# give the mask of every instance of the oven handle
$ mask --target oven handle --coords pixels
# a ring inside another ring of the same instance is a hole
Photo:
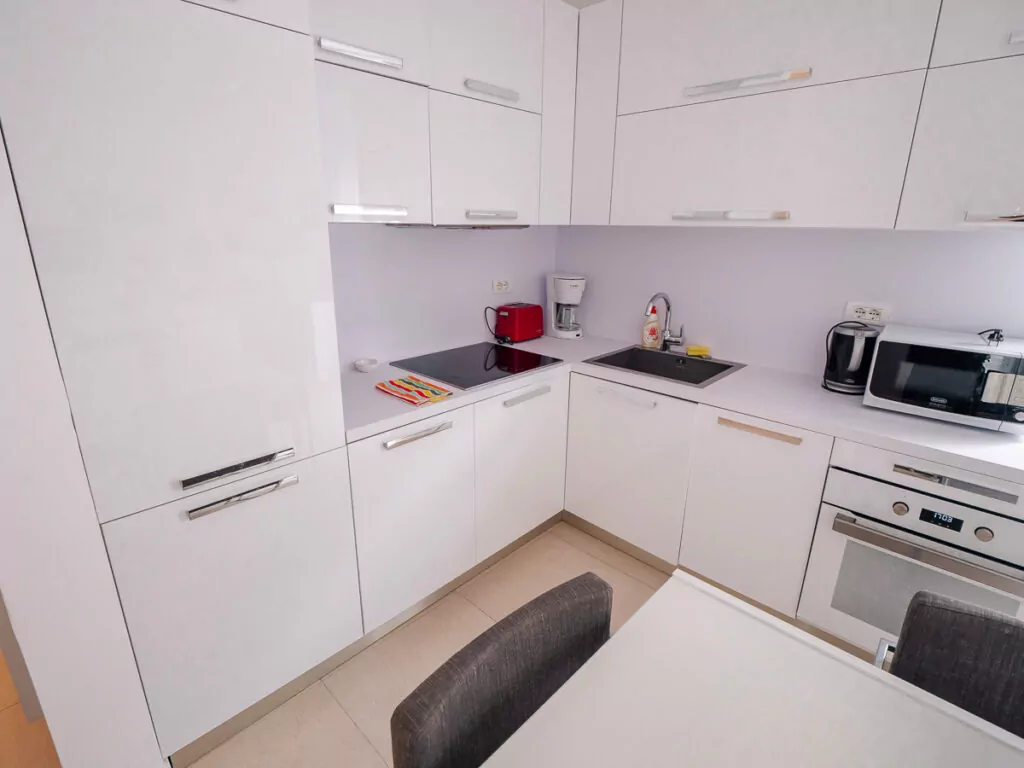
[[[922,563],[1024,599],[1024,582],[942,553],[926,549],[906,541],[858,524],[857,518],[837,512],[832,525],[832,530],[847,537]]]

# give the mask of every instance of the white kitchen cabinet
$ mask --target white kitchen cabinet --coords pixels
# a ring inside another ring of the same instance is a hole
[[[305,33],[310,32],[310,14],[307,0],[187,0],[204,6],[235,15],[294,31]]]
[[[561,511],[564,504],[569,385],[569,375],[563,373],[475,404],[476,503],[476,561],[480,562]]]
[[[436,89],[534,112],[541,112],[544,29],[544,0],[434,0],[430,6],[431,86]]]
[[[943,0],[941,13],[930,66],[936,67],[994,58],[1024,54],[1024,4],[1019,0]]]
[[[163,754],[168,756],[357,640],[362,634],[354,536],[345,449],[340,449],[106,524],[103,531],[150,710]]]
[[[686,2],[675,0],[626,0],[623,17],[619,115],[804,85],[816,85],[927,67],[940,4],[939,0],[835,0],[825,3],[814,0],[702,0]]]
[[[423,87],[329,64],[317,62],[316,67],[322,152],[328,189],[325,207],[332,221],[431,223],[428,91]]]
[[[465,407],[349,445],[350,464],[363,612],[366,631],[370,632],[473,567],[475,562],[474,519],[474,408]]]
[[[315,56],[321,60],[427,85],[430,75],[430,51],[429,32],[430,4],[428,0],[310,0],[310,10]]]
[[[749,224],[794,227],[894,227],[925,73],[914,72],[619,117],[617,129],[611,223],[635,225]]]
[[[790,617],[795,617],[832,448],[832,437],[702,405],[695,419],[694,449],[679,558],[679,564]]]
[[[261,470],[235,466],[259,458],[301,459],[344,444],[335,323],[318,148],[313,63],[304,36],[185,2],[107,3],[95,7],[45,0],[5,13],[12,45],[0,45],[0,70],[19,75],[0,79],[3,126],[65,383],[100,521],[111,520]]]
[[[1014,57],[937,69],[929,71],[897,226],[902,229],[950,229],[968,226],[1022,228],[1021,224],[988,223],[997,217],[1024,213],[1024,162],[1019,151],[1020,140],[1024,133],[1024,102],[1019,95],[1024,76],[1024,57]]]
[[[540,180],[541,116],[431,90],[429,97],[433,219],[434,225],[529,225],[538,223]]]
[[[697,407],[691,403],[572,373],[566,483],[566,510],[667,562],[675,562],[678,553],[689,475],[693,417]]]
[[[573,177],[573,152],[576,111],[576,84],[579,11],[561,0],[544,0],[545,21],[544,35],[542,133],[539,223],[543,225],[568,225],[570,221]]]

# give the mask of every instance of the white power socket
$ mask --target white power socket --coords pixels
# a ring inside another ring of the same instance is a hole
[[[497,294],[502,294],[509,293],[511,289],[511,282],[507,279],[496,279],[492,281],[492,293]]]
[[[858,302],[847,302],[843,320],[850,321],[858,321],[874,325],[884,325],[888,323],[892,309],[888,306],[879,304],[870,304]]]

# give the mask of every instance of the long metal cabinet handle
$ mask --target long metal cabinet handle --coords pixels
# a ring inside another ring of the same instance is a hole
[[[402,69],[405,61],[400,57],[360,47],[323,37],[316,37],[317,46],[327,52],[336,54],[396,69]]]
[[[673,213],[670,218],[674,221],[786,221],[791,219],[791,212],[787,210],[746,211],[742,210],[690,210]]]
[[[999,214],[987,212],[982,212],[966,211],[963,222],[972,224],[983,225],[1024,224],[1024,212],[1019,207],[1016,212],[1007,214]]]
[[[382,445],[385,450],[392,450],[450,429],[453,427],[453,422],[449,421],[423,431],[400,438],[383,442]]]
[[[512,102],[519,102],[520,96],[517,91],[474,79],[468,78],[464,80],[464,85],[466,89]]]
[[[511,210],[493,210],[469,209],[464,212],[467,219],[489,219],[514,220],[518,220],[518,212]]]
[[[520,404],[544,395],[550,393],[553,388],[549,385],[545,385],[534,390],[512,398],[503,401],[503,406],[507,408],[513,407]]]
[[[1015,45],[1024,44],[1024,30],[1019,31],[1015,31],[1010,33],[1008,37],[1008,44]]]
[[[605,387],[598,387],[596,391],[600,394],[606,395],[610,395],[622,401],[638,407],[642,407],[654,410],[658,404],[656,400],[648,401],[641,401],[619,392],[617,390]]]
[[[813,70],[811,66],[798,68],[720,81],[687,87],[683,90],[686,96],[698,96],[792,81],[808,79],[812,76]]]
[[[874,546],[878,548],[939,569],[951,574],[965,578],[1015,596],[1024,598],[1024,582],[942,553],[926,549],[878,531],[859,525],[857,519],[851,516],[840,513],[835,516],[832,526],[832,530],[849,538]]]
[[[224,509],[244,502],[256,499],[279,490],[299,484],[299,477],[294,475],[282,479],[218,501],[187,511],[188,520],[195,520]]]
[[[919,470],[905,465],[893,464],[894,473],[956,489],[1012,504],[1017,504],[1020,497],[1011,493],[946,476]]]
[[[205,473],[184,479],[180,483],[182,490],[189,490],[197,486],[204,484],[260,466],[295,457],[295,448],[287,448],[278,451]]]
[[[787,434],[758,427],[723,417],[718,417],[717,422],[719,425],[775,440],[783,442],[791,445],[798,446],[802,444],[803,438],[791,436]]]

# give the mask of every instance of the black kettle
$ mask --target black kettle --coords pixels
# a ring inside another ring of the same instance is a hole
[[[827,359],[821,386],[831,391],[845,394],[858,395],[864,393],[871,364],[880,331],[876,327],[856,321],[850,321],[837,324],[831,328],[826,338]]]

